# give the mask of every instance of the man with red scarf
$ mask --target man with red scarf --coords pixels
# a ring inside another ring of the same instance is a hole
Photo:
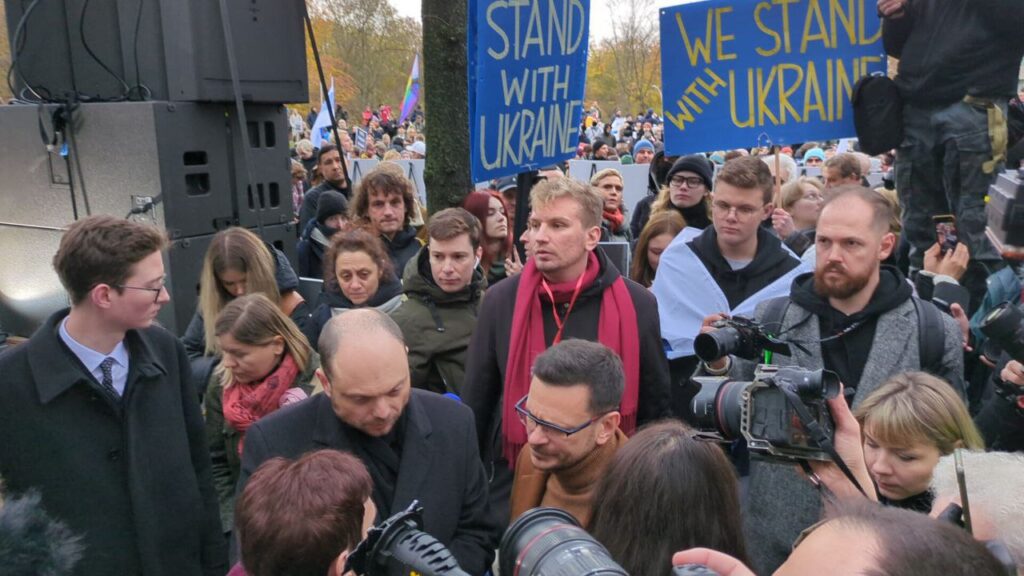
[[[621,173],[617,170],[609,168],[597,172],[592,178],[590,184],[602,195],[604,203],[602,217],[602,241],[623,242],[631,242],[632,238],[629,226],[625,224],[625,215],[622,202],[624,187]]]
[[[604,198],[590,186],[570,179],[555,179],[538,183],[531,192],[530,240],[532,256],[521,274],[496,285],[485,295],[476,329],[468,349],[463,399],[475,413],[482,456],[491,476],[491,507],[497,521],[508,524],[512,465],[527,441],[527,432],[515,412],[515,403],[528,393],[534,359],[551,345],[570,338],[599,341],[622,358],[626,383],[620,407],[622,431],[631,435],[638,425],[669,415],[669,371],[662,344],[657,304],[652,294],[641,286],[622,276],[596,246],[600,240]]]

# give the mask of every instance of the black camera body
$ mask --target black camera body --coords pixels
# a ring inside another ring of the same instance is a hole
[[[991,310],[982,321],[980,329],[989,339],[1016,361],[1024,363],[1024,313],[1012,303],[1005,303]]]
[[[696,377],[692,379],[702,387],[691,402],[695,427],[714,438],[729,441],[744,438],[751,454],[765,459],[785,461],[817,460],[826,461],[833,459],[814,437],[809,428],[811,422],[831,440],[834,435],[834,424],[826,401],[839,395],[840,385],[838,374],[825,370],[807,370],[793,366],[762,365],[756,369],[753,380],[749,382],[733,381],[726,377]]]
[[[756,360],[765,350],[788,355],[790,351],[788,344],[778,340],[766,332],[762,325],[748,318],[739,316],[715,322],[716,331],[700,334],[694,339],[694,352],[706,363],[731,355],[750,360]]]
[[[415,499],[407,509],[397,513],[370,529],[367,536],[348,557],[344,572],[351,572],[359,576],[387,576],[393,574],[404,574],[417,573],[423,576],[469,576],[460,567],[448,549],[433,537],[421,530],[423,509]]]

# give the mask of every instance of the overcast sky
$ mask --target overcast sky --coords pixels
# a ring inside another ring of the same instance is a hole
[[[594,15],[606,14],[606,0],[591,0],[591,15],[590,32],[592,37],[599,40],[611,36],[611,23],[608,18],[594,17]],[[388,0],[390,4],[394,6],[401,15],[415,18],[419,20],[420,16],[421,0]],[[677,5],[687,3],[687,0],[654,0],[654,4],[658,8]]]

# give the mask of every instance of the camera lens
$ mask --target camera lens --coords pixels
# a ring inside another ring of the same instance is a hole
[[[513,523],[503,537],[499,549],[500,574],[524,576],[533,576],[567,574],[594,575],[613,575],[628,576],[626,572],[614,562],[605,548],[579,526],[574,517],[562,510],[551,508],[535,508],[525,513]]]
[[[993,341],[1017,361],[1024,362],[1024,314],[1021,310],[1009,303],[1004,303],[994,309],[985,316],[980,327],[982,333]]]
[[[698,430],[717,430],[725,439],[730,440],[738,438],[741,432],[740,427],[742,403],[741,394],[749,384],[745,382],[724,382],[717,385],[702,383],[702,388],[694,397],[692,402],[693,424]]]
[[[712,362],[735,352],[741,348],[742,336],[738,330],[732,327],[724,327],[711,332],[700,334],[694,339],[694,350],[697,356],[704,362]]]
[[[783,368],[778,371],[773,379],[778,383],[785,385],[796,392],[802,399],[811,400],[834,398],[839,394],[840,386],[839,376],[834,372],[827,370],[807,370],[796,368]]]

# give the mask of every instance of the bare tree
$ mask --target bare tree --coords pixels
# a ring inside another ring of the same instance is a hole
[[[651,95],[658,90],[656,83],[660,77],[660,63],[657,13],[652,0],[607,0],[610,20],[613,21],[611,38],[602,42],[602,48],[611,52],[619,88],[619,96],[617,103],[631,109],[646,109],[655,100]]]

